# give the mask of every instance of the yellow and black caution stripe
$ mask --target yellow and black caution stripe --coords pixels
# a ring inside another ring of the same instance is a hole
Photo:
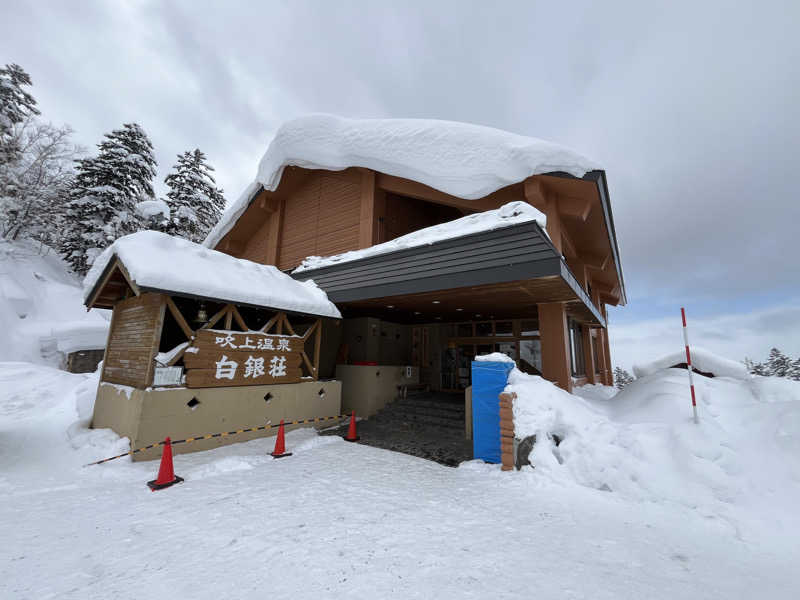
[[[249,432],[261,431],[279,427],[280,423],[273,424],[268,422],[266,425],[204,435],[175,440],[170,440],[171,445],[181,444],[221,437],[241,434]],[[129,456],[154,448],[165,445],[166,440],[164,440],[114,456],[84,465],[85,467],[97,465],[127,456]],[[332,420],[348,418],[351,415],[337,415],[335,416],[316,417],[308,419],[288,421],[284,421],[284,426],[304,424],[314,424]]]

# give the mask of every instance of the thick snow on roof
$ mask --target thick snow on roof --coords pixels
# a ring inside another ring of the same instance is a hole
[[[488,127],[449,121],[417,119],[347,119],[329,115],[311,115],[289,121],[280,127],[260,163],[256,180],[228,210],[203,244],[212,247],[217,244],[246,209],[254,193],[261,186],[270,191],[277,190],[285,166],[292,165],[310,169],[341,170],[351,167],[362,167],[419,182],[451,195],[466,199],[481,198],[503,187],[520,182],[533,175],[559,171],[579,177],[601,166],[567,148],[537,138],[527,137]]]
[[[384,243],[365,248],[327,257],[309,256],[293,271],[297,273],[414,247],[425,245],[474,233],[496,229],[514,224],[537,221],[544,231],[546,224],[546,216],[537,209],[522,201],[516,201],[507,204],[498,209],[477,213],[444,223],[419,230]]]
[[[731,377],[737,379],[749,379],[749,372],[743,363],[721,357],[701,347],[692,346],[690,349],[692,365],[696,370],[713,374],[718,377]],[[678,351],[651,362],[633,366],[636,377],[644,377],[660,370],[669,368],[679,364],[686,363],[685,351]]]
[[[155,231],[142,231],[118,239],[97,258],[84,281],[84,300],[86,301],[109,263],[117,255],[136,284],[140,287],[271,308],[328,317],[340,318],[341,314],[325,293],[311,281],[298,282],[272,265],[264,265],[233,257],[186,240]]]

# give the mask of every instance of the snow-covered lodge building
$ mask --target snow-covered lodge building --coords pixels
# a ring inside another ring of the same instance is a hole
[[[450,122],[414,120],[347,120],[326,116],[312,116],[287,123],[279,131],[261,162],[258,177],[210,234],[205,245],[237,257],[277,266],[299,280],[313,280],[343,312],[343,324],[326,339],[322,376],[335,377],[337,364],[414,365],[421,381],[435,389],[462,390],[469,385],[469,365],[473,356],[499,350],[515,359],[522,370],[541,374],[567,390],[584,382],[612,384],[605,306],[625,304],[625,290],[605,174],[596,164],[558,145],[489,128]],[[348,396],[347,377],[343,368],[344,396]]]
[[[261,161],[257,177],[205,240],[205,250],[193,244],[178,252],[161,238],[150,241],[164,252],[150,257],[133,247],[109,251],[93,270],[87,289],[88,306],[118,306],[134,284],[158,296],[163,333],[149,341],[164,363],[191,368],[195,331],[176,315],[197,315],[197,328],[221,329],[219,318],[210,326],[207,308],[228,309],[224,330],[246,332],[265,326],[273,310],[300,321],[291,334],[301,337],[316,323],[314,361],[297,359],[308,371],[297,376],[315,381],[301,401],[285,404],[277,418],[297,419],[322,408],[368,416],[414,386],[469,397],[472,358],[497,351],[512,357],[522,371],[539,374],[568,390],[585,382],[612,384],[606,306],[625,304],[625,290],[605,174],[598,165],[567,149],[547,142],[474,125],[431,120],[353,120],[317,115],[290,121],[280,128]],[[254,388],[255,380],[236,382],[215,381],[204,390],[172,390],[181,411],[188,397],[214,405],[214,423],[186,425],[187,435],[209,433],[228,414],[263,419],[264,400],[282,395],[268,391],[274,380]],[[98,424],[113,422],[125,403],[116,387],[97,405],[108,414]],[[139,383],[139,404],[146,407],[154,383],[150,370]],[[152,282],[143,286],[130,271],[132,265]],[[166,409],[154,408],[151,417],[165,419]],[[110,387],[124,382],[111,376],[103,378]],[[317,406],[324,396],[340,406]],[[196,389],[200,380],[187,369],[186,385],[194,378]],[[320,388],[320,379],[336,389]]]

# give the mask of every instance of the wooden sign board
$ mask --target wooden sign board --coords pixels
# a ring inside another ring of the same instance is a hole
[[[272,335],[255,332],[244,333],[221,330],[198,330],[196,338],[183,356],[186,369],[186,386],[190,388],[295,383],[300,382],[303,341],[299,336]]]

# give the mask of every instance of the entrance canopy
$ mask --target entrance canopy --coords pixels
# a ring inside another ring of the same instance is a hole
[[[398,322],[424,322],[513,317],[537,316],[537,303],[566,302],[566,312],[581,322],[602,327],[606,324],[601,312],[581,286],[538,222],[534,219],[512,220],[507,224],[500,218],[482,230],[411,246],[402,242],[403,238],[336,257],[308,260],[292,276],[303,281],[312,280],[326,292],[329,298],[345,311],[345,316],[367,314]],[[410,235],[424,238],[426,229]],[[460,220],[445,225],[457,224]]]

